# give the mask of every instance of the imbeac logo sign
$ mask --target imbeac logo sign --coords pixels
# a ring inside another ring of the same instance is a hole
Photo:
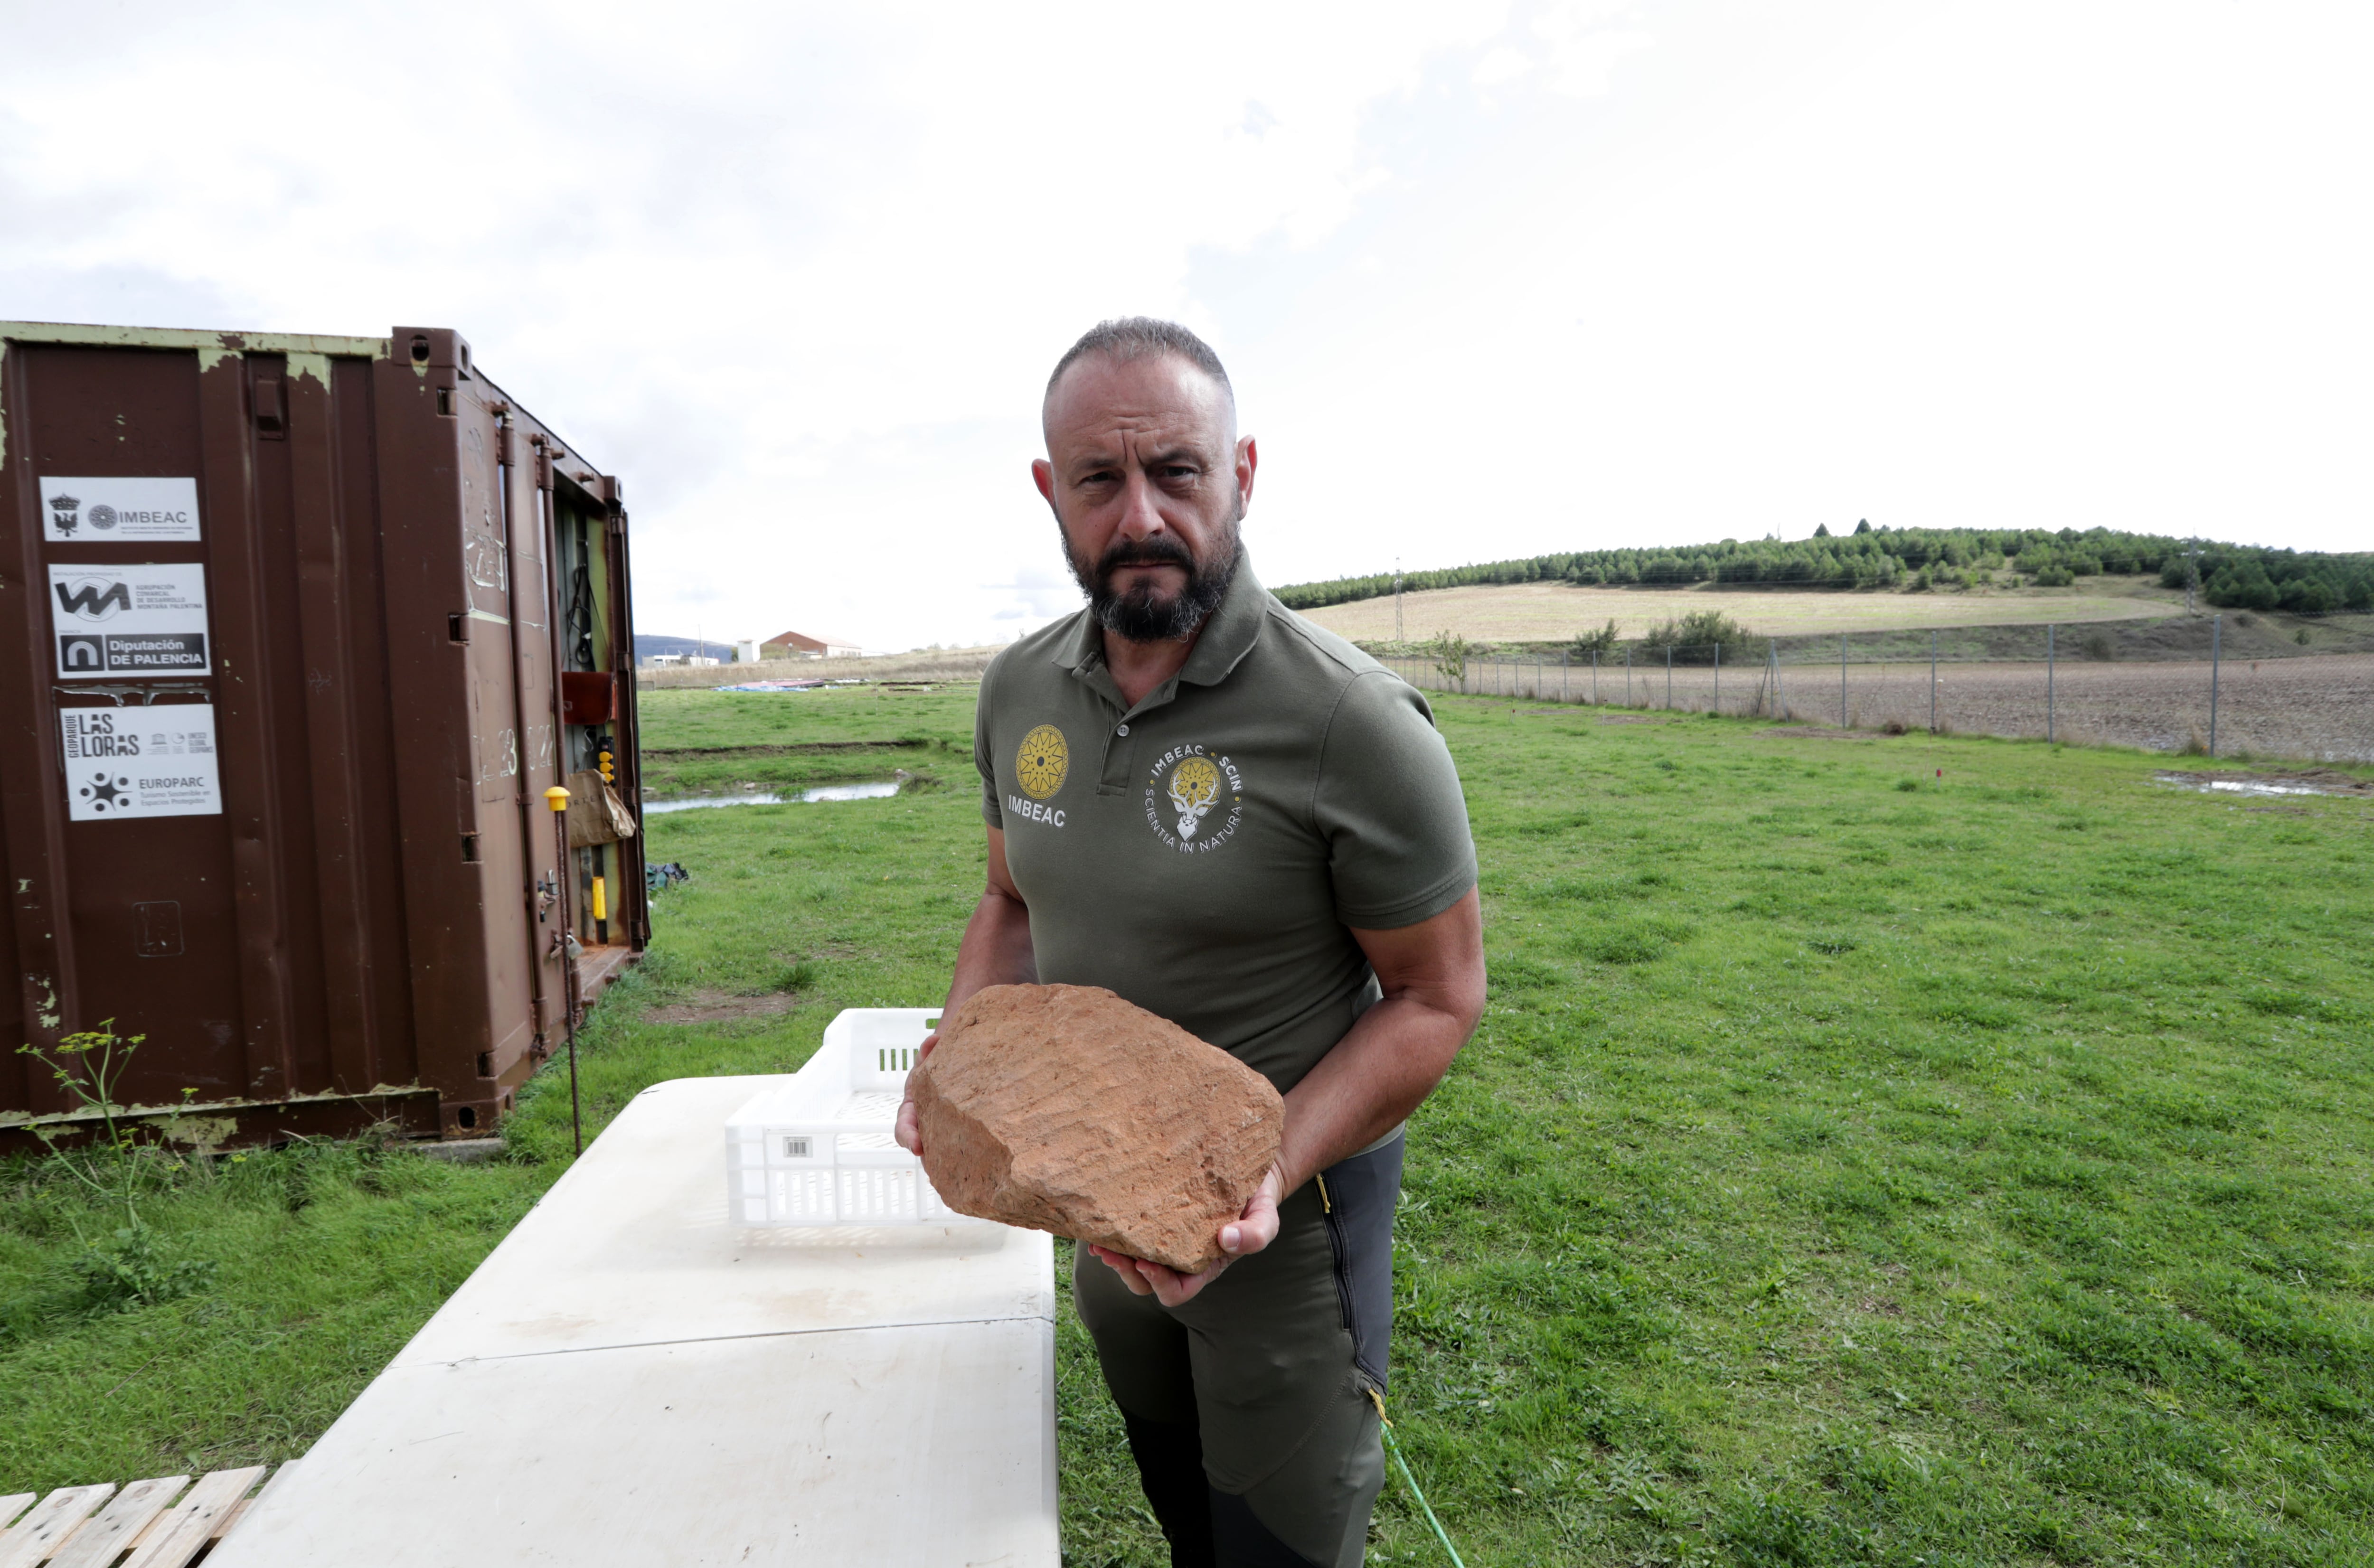
[[[41,489],[47,501],[43,535],[52,542],[197,542],[202,538],[195,480],[188,477],[42,477]]]

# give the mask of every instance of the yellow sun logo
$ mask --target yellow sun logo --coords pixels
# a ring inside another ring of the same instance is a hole
[[[1168,793],[1176,812],[1181,837],[1192,839],[1204,817],[1218,800],[1221,784],[1219,771],[1211,761],[1200,756],[1190,756],[1177,765],[1170,777]]]
[[[1068,744],[1060,730],[1051,725],[1040,725],[1027,733],[1017,754],[1016,767],[1017,781],[1024,793],[1034,800],[1046,800],[1061,790],[1068,773]]]

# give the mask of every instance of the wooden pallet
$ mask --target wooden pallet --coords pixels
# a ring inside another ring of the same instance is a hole
[[[119,1488],[113,1483],[61,1488],[43,1495],[29,1492],[0,1497],[0,1568],[187,1568],[200,1562],[238,1523],[271,1467],[260,1466],[207,1473],[193,1483],[187,1475],[142,1480]]]

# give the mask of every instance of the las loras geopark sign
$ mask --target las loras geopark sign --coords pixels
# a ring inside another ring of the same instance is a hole
[[[69,820],[76,822],[120,818],[220,814],[221,808],[212,706],[207,704],[164,704],[135,708],[65,708],[59,715]]]

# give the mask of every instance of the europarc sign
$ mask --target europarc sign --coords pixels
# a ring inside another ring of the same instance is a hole
[[[129,708],[65,708],[59,714],[69,820],[77,822],[126,818],[219,814],[221,811],[213,707],[204,703],[174,703]]]

